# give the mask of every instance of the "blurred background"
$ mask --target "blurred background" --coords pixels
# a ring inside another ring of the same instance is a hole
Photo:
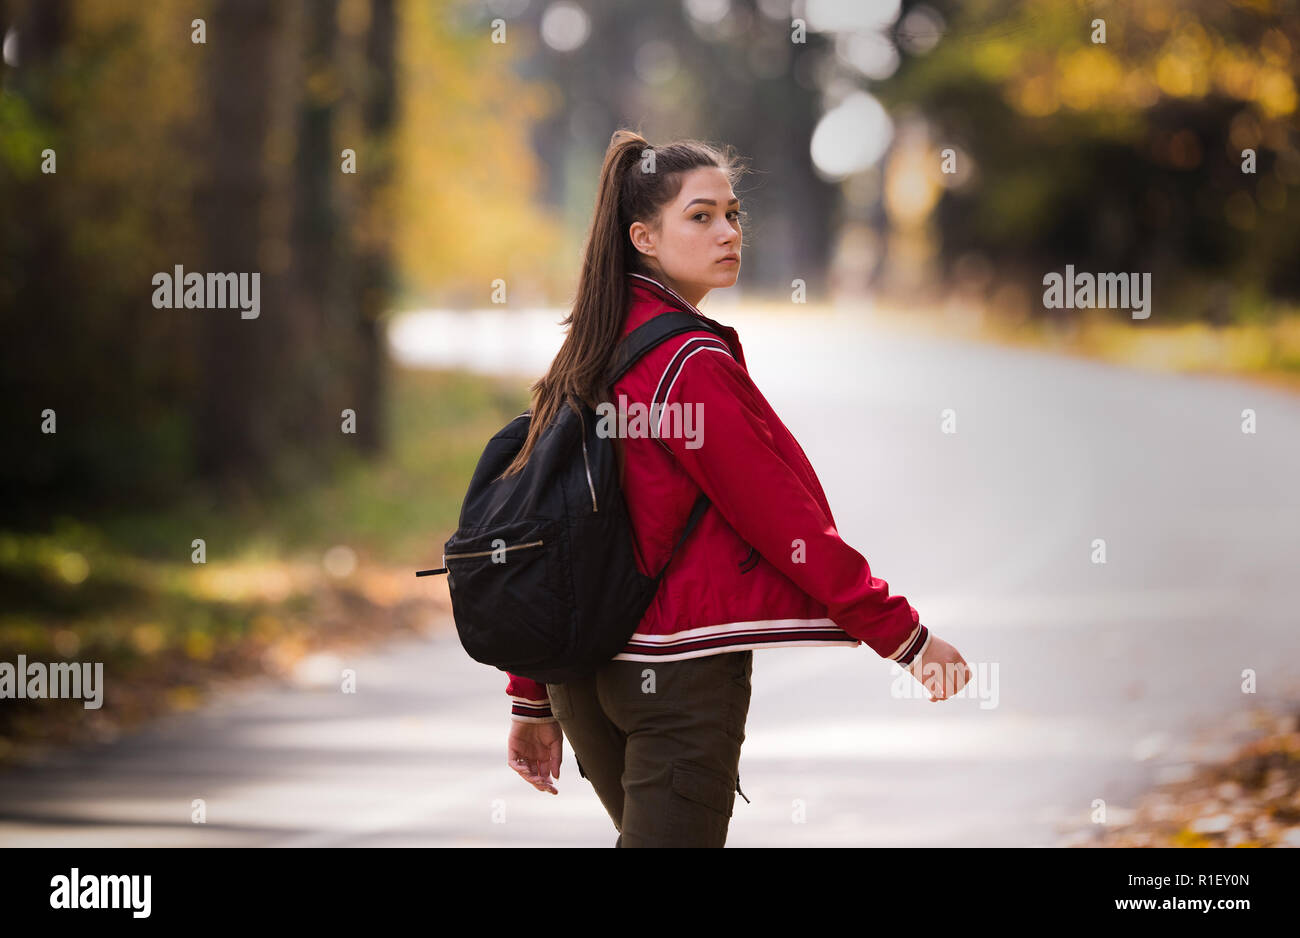
[[[1295,501],[1295,389],[1300,386],[1300,16],[1295,3],[1270,0],[962,0],[669,0],[284,0],[0,0],[0,330],[1,364],[0,659],[103,661],[110,685],[104,708],[88,712],[76,701],[0,701],[0,763],[37,765],[62,743],[111,743],[149,718],[196,710],[225,679],[260,675],[304,689],[335,683],[340,660],[381,640],[449,641],[459,667],[444,586],[412,573],[436,565],[483,443],[519,410],[562,339],[605,146],[619,126],[638,128],[654,144],[688,136],[734,147],[751,169],[736,189],[749,216],[740,284],[703,308],[741,331],[756,378],[814,457],[835,506],[865,494],[876,505],[844,510],[841,529],[923,611],[959,622],[980,579],[971,556],[1003,556],[1007,590],[1035,587],[1046,596],[1079,574],[988,548],[993,528],[1040,559],[1048,553],[1043,506],[1095,494],[1116,476],[1072,462],[1036,470],[1023,459],[1056,445],[1021,428],[1002,467],[969,463],[933,441],[940,407],[1024,402],[1045,388],[1096,403],[1096,424],[1072,423],[1071,456],[1106,446],[1086,434],[1144,398],[1162,400],[1158,415],[1215,413],[1232,439],[1245,406],[1277,415],[1253,470],[1218,467],[1207,486],[1235,479],[1262,501],[1234,516],[1241,545],[1267,544],[1268,573],[1240,561],[1252,588],[1275,587],[1276,618],[1256,648],[1275,660],[1294,621]],[[1194,545],[1209,490],[1198,483],[1143,524],[1178,539],[1178,553],[1129,568],[1133,591],[1158,587],[1193,608],[1228,534]],[[849,398],[878,436],[922,410],[925,432],[851,462],[834,444],[838,418],[802,391],[838,344]],[[1150,273],[1151,318],[1134,321],[1126,310],[1044,308],[1043,277],[1071,263],[1077,271]],[[260,271],[261,316],[246,321],[233,309],[155,309],[153,275],[184,271]],[[1137,385],[1068,371],[1081,358],[1151,374],[1223,375],[1280,396],[1208,401],[1202,384]],[[492,752],[504,745],[504,676],[478,671]],[[994,486],[1037,472],[1043,500],[1019,504]],[[1198,437],[1170,460],[1168,479],[1225,443]],[[1118,525],[1144,500],[1130,487],[1108,502]],[[1095,512],[1077,534],[1084,548],[1104,528]],[[996,387],[952,383],[961,375],[1004,378]],[[1184,622],[1159,599],[1151,615],[1161,623]],[[1026,385],[1014,385],[1012,362],[1032,362]],[[952,340],[990,350],[954,359]],[[1043,601],[1043,616],[1081,605]],[[908,531],[923,510],[935,523]]]

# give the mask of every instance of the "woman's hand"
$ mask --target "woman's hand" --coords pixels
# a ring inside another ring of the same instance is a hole
[[[560,775],[563,735],[559,722],[532,723],[512,720],[508,741],[508,764],[527,781],[540,791],[548,791],[553,794],[559,794],[549,778],[552,774],[557,780]]]
[[[971,673],[966,661],[954,646],[932,634],[923,657],[919,654],[908,668],[916,679],[931,692],[931,702],[942,700],[960,691],[970,680]]]

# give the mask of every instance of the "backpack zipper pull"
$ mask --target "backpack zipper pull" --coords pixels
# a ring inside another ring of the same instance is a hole
[[[740,780],[738,774],[737,779],[736,790],[747,803],[751,803],[749,799],[744,794],[740,787]]]

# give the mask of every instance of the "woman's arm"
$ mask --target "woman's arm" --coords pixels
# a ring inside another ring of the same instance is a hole
[[[776,435],[789,432],[768,422],[770,409],[743,367],[721,348],[710,348],[688,357],[663,397],[668,404],[697,408],[703,422],[699,439],[661,437],[678,461],[736,531],[766,559],[827,609],[829,618],[853,637],[861,639],[881,656],[907,666],[921,651],[930,637],[918,614],[902,595],[890,595],[888,582],[874,576],[865,558],[840,537],[833,522],[803,476],[812,471],[806,460],[783,453]]]

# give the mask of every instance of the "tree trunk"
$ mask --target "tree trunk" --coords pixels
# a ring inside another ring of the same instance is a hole
[[[333,132],[337,100],[343,83],[338,62],[338,0],[303,0],[300,9],[303,37],[302,60],[298,86],[303,90],[296,117],[296,154],[292,164],[290,245],[292,257],[282,353],[285,404],[282,432],[305,453],[321,453],[339,442],[339,409],[335,405],[352,369],[342,341],[350,314],[340,294],[346,259],[339,256],[336,187],[340,174]]]
[[[361,450],[374,455],[382,448],[386,436],[385,403],[387,353],[383,345],[382,315],[387,308],[391,276],[391,221],[382,202],[392,175],[393,132],[396,121],[397,100],[396,79],[396,17],[394,0],[372,0],[369,30],[366,39],[364,96],[362,103],[362,121],[372,166],[361,174],[362,209],[367,234],[358,257],[356,288],[357,316],[355,326],[357,359],[353,376],[358,415],[358,442]]]
[[[263,155],[268,129],[270,72],[280,24],[281,4],[253,0],[226,0],[209,24],[206,76],[209,130],[207,176],[196,197],[196,208],[205,232],[205,264],[207,272],[260,272],[261,210],[268,190]],[[255,478],[271,461],[276,443],[276,399],[272,373],[277,350],[273,343],[279,311],[264,307],[257,319],[243,319],[237,309],[200,309],[201,368],[195,425],[198,472],[228,490],[239,478]]]
[[[64,176],[40,173],[41,150],[55,148],[58,161],[66,159],[62,144],[66,116],[61,105],[66,84],[58,70],[58,58],[67,41],[70,23],[67,0],[34,0],[12,11],[6,7],[0,34],[16,23],[18,38],[18,67],[3,66],[9,93],[26,100],[42,139],[27,156],[29,176],[15,178],[0,170],[0,213],[4,219],[0,248],[5,258],[0,289],[0,393],[7,405],[0,417],[0,438],[16,441],[0,470],[0,479],[28,497],[6,500],[0,511],[9,519],[49,517],[54,499],[71,490],[74,495],[86,495],[82,480],[70,471],[69,450],[76,450],[78,426],[83,425],[84,409],[76,388],[48,380],[43,372],[53,352],[61,361],[76,360],[78,334],[74,327],[76,279],[67,277],[70,256]],[[56,412],[58,436],[45,437],[38,430],[46,407]]]

